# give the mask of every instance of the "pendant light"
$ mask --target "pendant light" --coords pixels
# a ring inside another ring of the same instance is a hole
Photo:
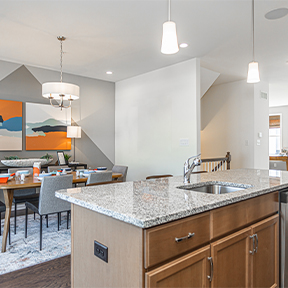
[[[42,95],[44,98],[48,98],[50,100],[50,104],[54,107],[61,108],[61,110],[64,108],[68,108],[71,106],[71,101],[79,99],[80,94],[80,90],[79,86],[73,84],[67,83],[62,82],[62,64],[63,50],[62,45],[66,38],[63,36],[58,36],[57,38],[60,42],[60,67],[61,71],[60,76],[60,82],[51,82],[43,83],[42,86]],[[64,100],[66,100],[70,102],[70,104],[67,106],[64,105]],[[55,100],[57,104],[53,104],[51,100]]]
[[[258,63],[259,62],[255,62],[254,45],[254,0],[252,0],[252,15],[253,29],[252,33],[253,43],[252,42],[253,48],[253,62],[250,62],[248,68],[247,84],[248,83],[256,83],[260,82],[259,70]]]
[[[179,50],[178,42],[177,37],[176,26],[175,22],[171,21],[170,22],[171,10],[171,5],[170,0],[168,0],[168,21],[164,23],[163,24],[163,32],[162,39],[161,52],[164,54],[174,54],[178,52]]]

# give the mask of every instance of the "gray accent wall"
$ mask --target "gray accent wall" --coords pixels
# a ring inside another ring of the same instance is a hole
[[[67,82],[76,84],[80,86],[80,99],[72,103],[72,122],[82,127],[82,135],[81,139],[76,139],[76,161],[87,163],[89,167],[105,166],[111,169],[115,160],[115,84],[112,82],[105,81],[74,75],[63,73],[63,82]],[[16,64],[2,61],[0,61],[0,74],[3,78],[0,82],[0,99],[7,100],[11,100],[23,102],[23,147],[22,151],[0,151],[0,159],[4,159],[5,156],[16,155],[22,158],[40,157],[48,152],[54,158],[53,162],[57,161],[56,151],[25,151],[25,102],[29,102],[45,104],[49,105],[49,100],[42,97],[42,83],[47,82],[60,80],[60,72],[23,65],[18,68]],[[73,156],[73,146],[74,140],[72,140],[72,150],[65,152]],[[5,68],[8,76],[4,77],[5,73]],[[13,68],[17,70],[10,72]],[[6,64],[1,66],[1,62]]]

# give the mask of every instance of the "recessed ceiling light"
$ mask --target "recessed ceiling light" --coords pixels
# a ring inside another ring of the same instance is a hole
[[[178,46],[180,46],[180,48],[184,48],[188,47],[188,44],[186,43],[182,43]]]
[[[108,71],[107,70],[106,74],[110,75],[114,73],[112,71]]]
[[[287,15],[288,13],[288,9],[286,8],[280,8],[272,10],[271,11],[265,14],[265,18],[270,20],[274,20],[279,19]]]

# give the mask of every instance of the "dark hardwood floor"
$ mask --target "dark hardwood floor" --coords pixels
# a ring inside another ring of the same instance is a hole
[[[26,268],[2,275],[0,275],[0,287],[10,288],[27,287],[33,288],[44,287],[49,287],[53,288],[60,287],[71,287],[71,264],[70,255],[36,265]]]

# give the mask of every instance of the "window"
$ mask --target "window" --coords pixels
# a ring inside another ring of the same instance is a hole
[[[276,114],[278,115],[269,115],[269,155],[275,155],[280,153],[281,152],[282,144],[282,131],[281,114]]]

